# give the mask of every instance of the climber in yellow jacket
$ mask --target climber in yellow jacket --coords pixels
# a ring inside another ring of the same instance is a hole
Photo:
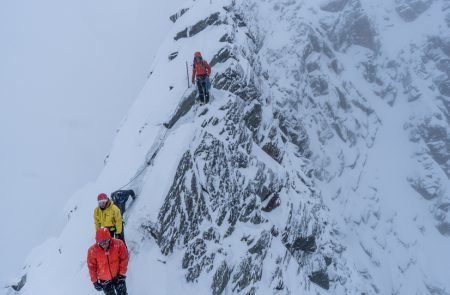
[[[109,229],[111,236],[120,239],[124,242],[123,229],[123,222],[120,210],[108,197],[105,193],[100,193],[97,198],[98,204],[94,211],[94,220],[96,231],[101,227],[105,227]]]

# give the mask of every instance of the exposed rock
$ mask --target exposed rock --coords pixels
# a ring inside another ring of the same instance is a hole
[[[182,100],[175,112],[167,123],[163,123],[164,126],[169,129],[173,127],[179,119],[188,113],[195,104],[195,102],[197,95],[197,91],[193,91],[191,94],[183,99]]]
[[[223,63],[227,61],[228,59],[233,58],[233,56],[231,48],[227,47],[224,47],[212,58],[210,62],[210,66],[212,67],[218,63]]]
[[[228,34],[223,35],[219,40],[220,42],[224,42],[233,43],[234,39],[232,36],[227,33]]]
[[[245,76],[244,71],[240,65],[236,65],[235,68],[228,68],[222,73],[217,74],[214,78],[212,82],[214,88],[222,90],[227,90],[245,100],[252,100],[256,99],[260,96],[259,92],[254,84],[253,80],[247,80]]]
[[[322,76],[313,76],[309,78],[309,84],[312,90],[312,93],[315,95],[313,96],[318,96],[327,95],[328,93],[328,83],[326,79]]]
[[[329,33],[329,37],[336,49],[345,49],[352,45],[357,45],[368,48],[374,51],[377,51],[379,46],[376,40],[376,33],[368,17],[361,6],[359,0],[350,0],[350,2],[342,12],[337,22]]]
[[[270,244],[272,237],[270,233],[265,231],[265,232],[262,233],[261,236],[256,243],[256,244],[249,249],[248,252],[252,254],[263,255],[265,255],[265,251],[268,247]]]
[[[329,289],[330,285],[330,283],[328,275],[326,272],[327,271],[316,271],[318,272],[313,272],[309,277],[312,282],[327,290]]]
[[[254,103],[256,104],[253,104],[251,109],[245,114],[244,119],[246,125],[251,131],[255,136],[260,126],[262,119],[262,108],[260,104],[258,103]]]
[[[216,12],[207,18],[203,20],[200,21],[191,27],[189,27],[178,33],[174,38],[174,40],[178,40],[182,38],[192,37],[193,36],[199,33],[205,29],[209,26],[222,24],[222,22],[219,17],[220,17],[220,12]]]
[[[24,274],[21,278],[19,282],[16,284],[11,286],[12,289],[17,292],[21,290],[25,285],[27,281],[27,274]]]
[[[281,149],[279,148],[275,142],[267,142],[262,148],[263,152],[264,151],[277,162],[280,163],[282,162],[283,156]]]
[[[325,11],[332,12],[337,12],[342,10],[349,1],[350,0],[327,0],[325,3],[320,6],[321,9]]]
[[[182,9],[175,14],[174,14],[170,16],[170,20],[174,23],[189,10],[189,8],[185,8],[183,9]]]
[[[218,295],[223,294],[224,291],[230,279],[232,271],[232,269],[230,269],[225,261],[223,261],[221,265],[219,267],[214,275],[213,280],[211,287],[213,294],[214,295]]]
[[[170,61],[174,59],[178,56],[178,52],[175,52],[171,53],[168,57],[168,58]]]
[[[167,255],[172,252],[174,247],[181,237],[182,242],[185,246],[189,241],[200,233],[199,226],[203,219],[210,219],[208,209],[204,199],[204,195],[202,190],[198,186],[196,175],[190,172],[193,167],[192,156],[190,152],[186,152],[180,162],[172,185],[163,205],[160,210],[158,217],[160,227],[159,232],[160,234],[159,245],[163,254]]]
[[[299,251],[308,252],[312,253],[316,251],[317,247],[316,243],[315,238],[314,236],[310,236],[308,237],[297,237],[292,244],[288,243],[285,244],[288,249],[292,252]]]
[[[434,114],[434,115],[425,119],[423,123],[419,126],[420,134],[430,151],[430,154],[433,158],[442,168],[449,178],[450,176],[450,129],[445,124],[442,117],[438,114]]]
[[[404,21],[409,22],[413,21],[418,17],[431,6],[432,2],[432,0],[396,0],[396,10],[399,15]]]
[[[281,200],[278,194],[274,194],[265,207],[260,210],[267,212],[270,212],[276,208],[280,206],[281,202]]]

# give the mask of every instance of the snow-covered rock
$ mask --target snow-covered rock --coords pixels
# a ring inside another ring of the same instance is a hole
[[[450,263],[448,251],[450,230],[449,197],[449,102],[446,87],[449,76],[446,20],[441,8],[445,1],[318,1],[203,1],[190,2],[174,16],[175,28],[161,48],[151,76],[118,135],[108,163],[96,184],[81,191],[67,206],[71,216],[61,237],[30,257],[25,270],[27,281],[19,294],[79,294],[90,290],[84,254],[93,236],[91,216],[97,191],[112,190],[132,179],[128,186],[138,192],[138,198],[126,214],[126,235],[131,255],[128,282],[130,293],[185,294],[449,294],[450,286],[446,277]],[[187,88],[185,64],[198,49],[213,66],[211,103],[203,107],[195,103],[196,89]],[[440,23],[423,29],[421,35],[407,33],[431,19]],[[58,279],[57,286],[51,289],[44,283],[51,277]],[[393,37],[405,39],[394,45],[386,42]],[[70,279],[60,276],[61,271],[70,274]],[[408,22],[398,19],[397,12]]]

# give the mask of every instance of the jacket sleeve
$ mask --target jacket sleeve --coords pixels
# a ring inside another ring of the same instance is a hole
[[[98,279],[97,273],[98,267],[97,262],[94,251],[91,247],[88,251],[87,259],[87,263],[91,280],[94,284],[95,281],[96,283]]]
[[[101,224],[98,212],[98,208],[97,207],[94,211],[94,217],[93,215],[94,219],[95,229],[98,230],[101,226]]]
[[[206,60],[205,62],[205,66],[207,71],[207,75],[210,76],[211,72],[211,68],[208,62]]]
[[[119,274],[122,275],[126,275],[128,264],[129,257],[128,255],[128,251],[124,243],[120,239],[119,254],[119,261],[120,259],[119,266]]]
[[[122,233],[123,222],[120,210],[116,205],[114,209],[115,215],[114,217],[115,221],[115,225],[117,235]]]

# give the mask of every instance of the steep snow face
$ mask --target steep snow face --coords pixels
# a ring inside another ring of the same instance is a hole
[[[106,167],[95,184],[78,192],[67,206],[68,222],[61,236],[36,250],[29,258],[23,271],[26,282],[19,294],[78,294],[92,291],[85,263],[86,248],[93,242],[92,217],[96,192],[116,189],[124,183],[140,195],[125,213],[126,237],[131,256],[128,277],[129,293],[191,294],[449,294],[450,287],[446,276],[450,263],[449,246],[450,218],[448,214],[450,122],[448,85],[450,76],[447,65],[449,57],[448,1],[381,1],[337,0],[312,2],[284,1],[204,1],[189,3],[171,18],[176,26],[160,50],[149,80],[130,112],[117,137]],[[196,90],[187,86],[185,64],[198,49],[213,66],[212,85],[212,102],[205,107],[195,103]]]
[[[0,133],[2,137],[0,151],[0,184],[2,188],[1,206],[3,219],[11,223],[1,231],[9,243],[2,243],[0,254],[0,285],[4,285],[7,274],[19,271],[25,255],[42,242],[61,231],[64,220],[61,208],[70,198],[72,193],[87,182],[95,180],[103,167],[105,155],[110,149],[118,126],[146,82],[148,72],[157,50],[173,24],[168,17],[183,0],[153,3],[143,0],[121,1],[117,0],[81,1],[64,2],[52,0],[34,1],[20,0],[16,1],[1,1],[0,6],[0,93]],[[24,221],[17,220],[17,214],[25,216]]]

